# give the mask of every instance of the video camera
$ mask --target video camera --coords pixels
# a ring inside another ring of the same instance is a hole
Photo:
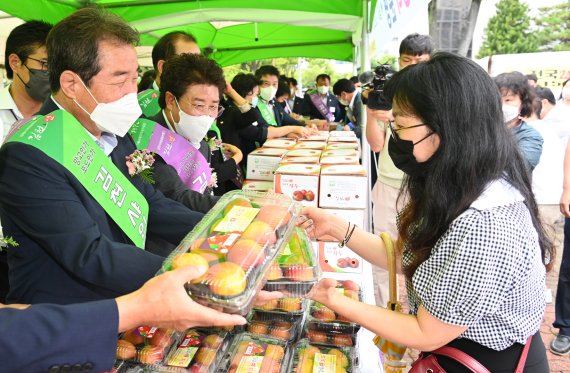
[[[395,72],[389,64],[383,64],[378,66],[372,71],[365,72],[359,75],[358,79],[361,84],[363,89],[371,88],[372,90],[368,95],[367,102],[365,102],[370,109],[379,110],[391,110],[391,102],[384,96],[383,90],[385,83],[393,76]]]

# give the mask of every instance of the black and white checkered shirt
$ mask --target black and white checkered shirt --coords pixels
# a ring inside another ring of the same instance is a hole
[[[533,226],[530,214],[518,192],[502,181],[493,182],[471,207],[454,221],[435,245],[429,258],[419,266],[407,288],[411,313],[416,315],[420,304],[433,316],[445,323],[469,327],[461,336],[495,350],[503,350],[516,342],[524,344],[529,336],[538,330],[545,310],[545,273],[536,231]],[[403,259],[404,265],[411,260],[411,252],[405,251]]]

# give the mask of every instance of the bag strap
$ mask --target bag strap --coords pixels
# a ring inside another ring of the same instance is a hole
[[[527,358],[528,353],[532,340],[532,335],[529,337],[521,354],[515,373],[523,373]]]
[[[458,349],[448,346],[444,346],[431,352],[436,355],[442,355],[457,361],[469,369],[474,373],[490,373],[490,371],[479,362],[475,359],[466,353]]]
[[[490,373],[490,371],[474,358],[462,351],[458,349],[448,346],[444,346],[431,352],[436,355],[441,355],[455,360],[462,364],[473,372],[476,373]],[[515,373],[523,373],[530,346],[532,339],[532,334],[527,340],[520,357],[516,368]]]
[[[389,278],[389,300],[387,308],[394,311],[400,311],[401,307],[400,303],[398,301],[397,287],[396,268],[396,257],[391,236],[386,232],[381,232],[380,236],[384,244],[387,257]]]

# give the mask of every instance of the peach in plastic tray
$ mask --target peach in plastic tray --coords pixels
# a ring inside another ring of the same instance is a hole
[[[347,347],[332,347],[316,345],[311,344],[308,340],[302,339],[295,345],[291,355],[291,360],[289,364],[289,371],[295,373],[315,372],[316,371],[342,373],[353,373],[357,371],[357,361],[355,357],[355,349]]]
[[[184,373],[188,372],[197,373],[212,373],[216,371],[229,345],[229,333],[215,329],[196,328],[187,330],[184,336],[178,344],[171,349],[163,364],[146,367],[145,372],[160,373]]]
[[[360,328],[357,324],[348,324],[340,322],[328,322],[324,323],[320,322],[315,322],[314,318],[308,316],[303,333],[303,338],[307,338],[311,343],[338,346],[343,346],[352,347],[356,345],[357,339],[357,334]]]
[[[292,314],[268,312],[253,310],[248,316],[248,324],[245,326],[247,331],[252,334],[263,335],[285,340],[290,342],[296,339],[300,334],[303,324],[303,314]]]
[[[285,297],[283,298],[275,299],[268,302],[264,304],[255,306],[254,309],[262,311],[279,312],[291,314],[303,314],[307,308],[310,300],[297,297]]]
[[[287,349],[287,344],[285,341],[273,338],[254,335],[249,333],[244,333],[236,336],[233,341],[218,372],[237,373],[247,372],[250,373],[283,373],[288,372],[289,355]]]
[[[186,287],[193,299],[199,303],[224,312],[245,315],[249,312],[256,292],[264,285],[266,272],[275,258],[287,244],[293,230],[300,207],[290,197],[270,192],[265,193],[252,191],[235,191],[225,194],[192,231],[183,240],[165,261],[159,273],[187,265],[192,265],[204,268],[206,272],[203,276],[191,281]]]
[[[270,291],[282,291],[286,296],[293,297],[301,297],[307,294],[318,280],[321,274],[318,264],[311,242],[304,229],[297,227],[287,245],[281,254],[271,266],[267,274],[267,282],[264,289]]]
[[[116,356],[116,360],[123,360],[129,362],[134,362],[146,364],[154,364],[162,362],[172,346],[179,341],[180,334],[171,329],[141,326],[137,328],[128,330],[120,334],[117,345]]]

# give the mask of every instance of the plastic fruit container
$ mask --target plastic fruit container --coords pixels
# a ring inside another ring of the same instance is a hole
[[[211,329],[197,328],[187,330],[179,343],[171,349],[163,364],[145,367],[145,372],[162,373],[184,373],[188,372],[197,373],[215,373],[229,345],[229,333],[216,329]]]
[[[357,371],[355,355],[355,349],[347,347],[333,347],[314,345],[307,340],[303,339],[294,345],[289,366],[289,371],[294,373],[317,372],[353,373]]]
[[[120,334],[117,345],[116,356],[117,360],[123,360],[129,362],[134,362],[146,364],[154,364],[162,362],[172,346],[178,342],[181,334],[171,329],[167,329],[141,326],[137,328],[128,330]]]
[[[296,227],[290,240],[281,254],[273,263],[270,267],[267,273],[267,282],[264,289],[270,291],[280,291],[289,297],[301,297],[307,294],[320,277],[321,273],[311,242],[304,229]]]
[[[254,310],[247,317],[248,323],[246,326],[246,330],[251,334],[266,336],[284,340],[288,342],[295,341],[300,334],[303,324],[303,314],[296,315],[298,314],[277,313],[258,311]]]
[[[254,309],[256,310],[269,312],[278,312],[290,314],[303,314],[307,308],[309,304],[310,300],[297,297],[290,298],[286,297],[284,298],[276,299],[268,302],[262,305],[255,306]]]
[[[289,352],[285,341],[273,338],[254,335],[249,333],[243,333],[235,337],[218,372],[233,373],[239,373],[243,372],[254,373],[283,373],[288,372],[288,363],[290,359]]]
[[[160,273],[187,265],[192,265],[204,268],[207,272],[202,276],[192,281],[185,287],[192,298],[198,303],[224,312],[245,315],[250,311],[255,294],[264,286],[266,273],[274,259],[279,255],[286,245],[294,229],[300,206],[289,197],[271,192],[233,191],[225,194],[182,241],[163,263]]]
[[[357,339],[357,333],[360,328],[357,324],[353,324],[336,322],[323,323],[315,320],[309,316],[303,332],[303,338],[307,338],[311,343],[335,346],[341,346],[352,347],[356,345]]]

